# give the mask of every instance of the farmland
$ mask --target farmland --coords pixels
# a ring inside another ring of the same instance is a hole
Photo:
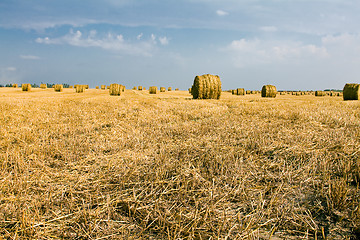
[[[187,91],[168,91],[150,95],[148,91],[127,90],[120,96],[110,96],[108,90],[87,89],[83,94],[64,88],[62,92],[56,92],[52,89],[33,89],[27,92],[12,88],[0,88],[0,235],[7,239],[281,239],[358,239],[360,232],[360,101],[343,101],[342,97],[316,97],[312,95],[279,95],[275,98],[261,98],[260,94],[237,96],[224,91],[219,100],[193,100]]]

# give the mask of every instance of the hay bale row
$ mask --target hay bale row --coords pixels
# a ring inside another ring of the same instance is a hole
[[[31,91],[31,84],[22,84],[22,91]]]
[[[360,84],[350,83],[348,83],[344,86],[343,91],[343,99],[346,100],[360,100]]]
[[[196,76],[193,83],[192,88],[191,94],[192,94],[194,99],[219,99],[221,95],[221,82],[220,77],[216,75],[207,74],[200,76]]]
[[[120,96],[123,91],[124,93],[125,87],[125,86],[119,84],[113,83],[115,84],[111,84],[110,87],[109,92],[111,96]]]
[[[261,94],[262,97],[266,97],[275,98],[277,94],[277,90],[275,86],[271,85],[265,85],[262,87]]]
[[[157,94],[157,87],[156,86],[152,86],[150,87],[149,88],[149,93],[152,94]]]
[[[57,92],[62,92],[63,90],[63,85],[61,84],[58,84],[54,85],[54,90]]]

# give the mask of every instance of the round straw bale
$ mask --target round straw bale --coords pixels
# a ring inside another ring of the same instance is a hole
[[[110,87],[109,92],[111,96],[120,96],[122,92],[122,85],[114,83],[115,84],[111,84]]]
[[[172,91],[172,88],[170,87],[168,87],[168,91]]]
[[[325,91],[315,91],[315,96],[326,96],[326,95]]]
[[[72,89],[74,87],[71,85],[68,87]]]
[[[18,88],[18,84],[12,84],[13,89],[14,88]]]
[[[46,89],[47,87],[47,85],[45,84],[40,84],[40,88],[42,89]]]
[[[101,85],[101,90],[106,90],[106,85]]]
[[[188,90],[191,95],[191,88],[188,89]]]
[[[83,93],[85,90],[86,86],[84,85],[74,85],[76,86],[75,89],[76,93]]]
[[[89,89],[89,85],[85,85],[85,89]]]
[[[54,86],[54,90],[57,92],[62,92],[63,90],[63,85],[61,84],[57,84]]]
[[[133,90],[137,90],[137,87],[134,86],[132,89]]]
[[[179,88],[176,88],[175,91],[179,91]]]
[[[267,97],[274,98],[276,97],[277,93],[276,87],[272,85],[264,85],[262,88],[261,92],[261,96],[263,97]]]
[[[166,90],[166,88],[164,87],[160,87],[160,92],[165,92]]]
[[[157,94],[157,87],[156,86],[152,86],[150,87],[149,88],[149,93],[152,94]]]
[[[245,95],[245,91],[244,88],[237,88],[236,93],[238,95]]]
[[[138,90],[141,91],[143,90],[143,87],[142,86],[138,86]]]
[[[31,84],[22,84],[22,91],[31,91]]]
[[[192,93],[194,99],[219,99],[221,94],[221,84],[220,77],[216,75],[205,74],[205,75],[195,77],[194,82],[191,89],[191,95]]]
[[[343,99],[346,100],[360,100],[360,84],[350,83],[348,83],[344,86],[343,91]]]
[[[95,89],[99,89],[99,86],[96,86]]]

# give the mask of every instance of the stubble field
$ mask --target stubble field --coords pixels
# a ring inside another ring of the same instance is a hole
[[[274,99],[266,99],[256,95],[237,96],[223,92],[220,100],[193,100],[187,91],[168,92],[151,95],[146,91],[126,90],[121,97],[110,96],[108,91],[91,89],[77,95],[72,88],[59,93],[51,89],[32,89],[31,93],[11,88],[0,88],[0,235],[5,239],[285,239],[360,239],[360,101],[343,101],[341,97],[327,97],[279,95]]]

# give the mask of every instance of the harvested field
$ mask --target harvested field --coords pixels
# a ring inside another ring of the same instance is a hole
[[[30,93],[14,88],[0,88],[0,181],[0,235],[7,239],[270,239],[334,239],[356,239],[360,233],[360,124],[359,101],[343,101],[342,97],[327,97],[279,95],[275,98],[262,98],[258,93],[240,97],[223,91],[219,100],[193,100],[188,91],[174,91],[153,95],[146,91],[125,90],[121,97],[111,97],[107,91],[87,90],[82,94],[76,94],[72,88],[56,94],[53,89],[32,89]]]

